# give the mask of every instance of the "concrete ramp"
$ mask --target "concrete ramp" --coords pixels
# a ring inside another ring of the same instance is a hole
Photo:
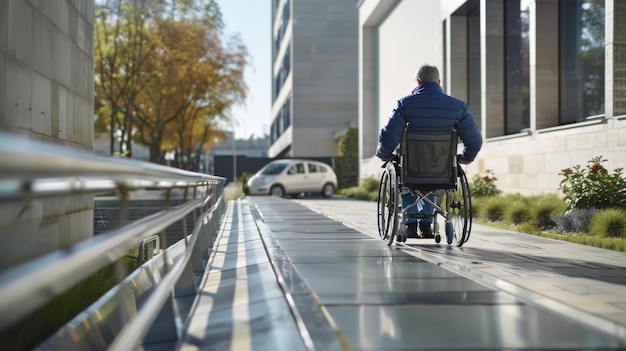
[[[357,230],[295,201],[271,197],[243,198],[229,204],[226,226],[218,239],[193,312],[183,338],[182,350],[422,350],[581,349],[608,350],[626,348],[626,337],[617,330],[614,334],[591,326],[564,313],[531,303],[511,293],[510,289],[501,289],[408,252],[400,247],[387,247],[382,240]]]

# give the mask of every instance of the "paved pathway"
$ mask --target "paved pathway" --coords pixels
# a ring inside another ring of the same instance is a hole
[[[461,249],[443,244],[435,244],[433,240],[410,239],[399,248],[419,257],[475,279],[501,288],[540,305],[544,305],[587,320],[591,323],[626,337],[626,253],[603,249],[474,224],[469,241]],[[315,211],[372,236],[378,237],[375,202],[341,199],[328,200],[304,199],[297,202]]]
[[[611,350],[626,348],[626,258],[624,254],[475,225],[469,242],[460,249],[428,240],[409,239],[405,245],[388,247],[376,234],[376,203],[333,198],[329,200],[307,199],[288,200],[271,197],[250,197],[231,202],[226,225],[217,242],[204,278],[197,306],[184,333],[183,350],[432,350],[512,350],[566,349]]]

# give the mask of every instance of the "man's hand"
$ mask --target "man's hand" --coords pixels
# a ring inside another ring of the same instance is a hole
[[[459,155],[457,155],[457,162],[458,164],[467,165],[471,163],[471,161],[468,161],[464,159],[464,158]]]

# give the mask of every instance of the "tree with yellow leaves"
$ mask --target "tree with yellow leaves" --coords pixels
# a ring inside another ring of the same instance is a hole
[[[216,139],[224,138],[224,133],[216,129],[219,119],[227,119],[226,113],[234,104],[241,103],[246,96],[247,88],[243,80],[243,73],[247,60],[247,50],[237,36],[226,37],[222,31],[221,16],[215,0],[195,1],[145,1],[117,0],[116,7],[110,5],[99,7],[98,17],[100,22],[96,27],[96,82],[97,128],[110,130],[112,139],[116,130],[123,132],[126,149],[130,151],[130,140],[146,145],[150,151],[150,161],[163,163],[164,152],[174,151],[177,157],[176,165],[189,169],[196,169],[200,154]]]

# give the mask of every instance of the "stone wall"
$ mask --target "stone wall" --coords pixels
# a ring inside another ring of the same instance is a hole
[[[93,149],[94,130],[93,125],[93,46],[94,0],[2,0],[0,4],[0,130],[12,132],[32,139],[89,151]],[[0,269],[61,247],[66,247],[84,238],[91,236],[93,231],[93,200],[91,196],[38,200],[27,203],[0,203]]]

